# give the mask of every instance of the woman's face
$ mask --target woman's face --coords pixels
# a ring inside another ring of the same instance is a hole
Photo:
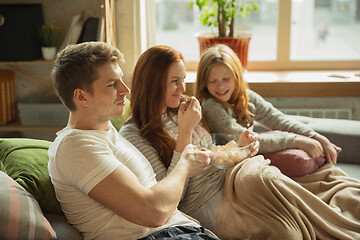
[[[181,95],[186,91],[185,83],[184,80],[186,76],[186,71],[184,63],[182,60],[179,60],[174,62],[170,65],[167,78],[166,93],[165,100],[164,113],[165,113],[167,108],[176,108],[179,106],[180,102]]]
[[[210,71],[209,77],[207,81],[207,88],[210,94],[217,99],[226,102],[229,100],[235,88],[235,80],[232,72],[229,68],[229,67],[224,64],[220,63],[218,63],[213,66]]]

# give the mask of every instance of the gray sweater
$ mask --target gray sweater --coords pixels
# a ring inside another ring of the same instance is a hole
[[[264,99],[259,95],[253,91],[248,89],[247,91],[249,100],[248,107],[249,111],[254,114],[254,120],[256,121],[266,128],[274,130],[286,131],[279,133],[259,134],[259,140],[260,146],[259,153],[266,153],[279,151],[295,147],[295,134],[299,134],[305,136],[312,137],[317,134],[316,132],[302,123],[289,118]],[[203,116],[208,123],[213,132],[228,133],[232,133],[240,134],[247,129],[246,127],[237,122],[236,115],[232,109],[224,107],[221,103],[212,98],[208,99],[203,99],[202,106]],[[252,126],[249,130],[253,130]]]

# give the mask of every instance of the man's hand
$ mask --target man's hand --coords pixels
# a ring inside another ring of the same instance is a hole
[[[191,177],[199,175],[207,168],[210,163],[210,159],[212,155],[212,152],[203,148],[200,150],[192,144],[188,144],[190,145],[187,145],[182,153],[180,161],[182,161],[188,168],[188,177]]]

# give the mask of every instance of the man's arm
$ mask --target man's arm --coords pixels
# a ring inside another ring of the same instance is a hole
[[[185,149],[179,162],[172,172],[164,179],[149,189],[145,189],[140,183],[135,175],[125,166],[120,166],[108,176],[99,183],[89,192],[89,196],[128,220],[137,224],[152,227],[162,226],[172,215],[179,203],[183,190],[185,182],[188,177],[194,176],[200,174],[209,164],[209,151],[201,151],[194,149],[192,145],[188,145]]]

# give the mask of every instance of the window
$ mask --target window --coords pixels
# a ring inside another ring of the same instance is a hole
[[[326,60],[330,59],[339,60],[360,60],[360,46],[359,42],[360,36],[360,6],[357,6],[360,2],[356,0],[308,0],[306,1],[293,1],[292,8],[291,37],[291,43],[290,58],[293,60]],[[306,12],[306,19],[303,17]]]
[[[246,29],[253,33],[249,48],[248,65],[248,70],[296,70],[359,69],[360,65],[360,45],[358,41],[360,37],[360,0],[257,0],[259,7],[259,11],[253,13],[245,19],[237,19],[235,26],[239,30]],[[163,44],[172,46],[182,52],[188,64],[187,68],[194,71],[199,58],[199,49],[197,40],[194,34],[198,32],[210,31],[197,20],[198,10],[190,8],[190,0],[149,0],[153,10],[148,12],[148,22],[155,22],[155,26],[147,30],[156,34],[146,34],[156,36],[152,39],[148,39],[148,46]]]

